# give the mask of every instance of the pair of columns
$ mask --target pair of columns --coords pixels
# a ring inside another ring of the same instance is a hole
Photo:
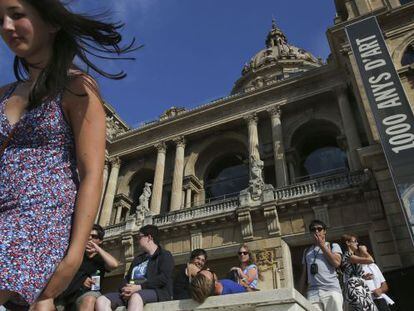
[[[179,137],[173,141],[176,143],[176,153],[172,189],[170,211],[180,210],[182,203],[182,192],[184,168],[184,157],[185,141],[183,137]],[[156,167],[154,177],[152,193],[150,209],[153,214],[159,214],[161,206],[162,198],[166,153],[166,144],[162,142],[155,145],[157,152],[157,156]],[[119,158],[114,158],[110,160],[111,169],[102,205],[102,209],[100,214],[99,223],[104,226],[109,225],[111,216],[114,199],[116,192],[118,176],[121,163]],[[106,176],[108,173],[108,167],[106,164],[104,171],[104,185],[106,182],[105,174]],[[116,217],[118,219],[120,215],[118,210]]]
[[[268,112],[270,114],[272,131],[272,136],[274,157],[274,161],[276,181],[277,187],[282,187],[288,185],[288,176],[285,155],[283,140],[282,128],[281,121],[281,111],[280,106],[276,106],[269,109]],[[256,114],[252,114],[244,118],[247,122],[248,126],[249,157],[251,158],[260,159],[259,150],[259,140],[257,124],[258,122],[258,118]]]
[[[185,145],[185,139],[181,136],[173,140],[176,146],[176,152],[174,169],[171,196],[170,211],[178,210],[181,208],[183,195],[182,189],[183,185],[184,165]],[[150,209],[153,214],[159,214],[161,208],[164,177],[165,168],[166,148],[166,144],[162,142],[154,146],[157,148],[157,158],[153,184],[153,188]]]

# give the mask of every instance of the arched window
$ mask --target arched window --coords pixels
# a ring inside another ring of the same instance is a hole
[[[210,166],[207,171],[206,177],[204,181],[204,186],[206,193],[206,199],[221,199],[225,196],[236,196],[243,189],[247,188],[249,179],[248,159],[243,155],[239,154],[228,154],[216,159]]]
[[[406,49],[404,53],[402,58],[401,63],[402,66],[406,66],[414,63],[414,42],[412,42]]]
[[[135,214],[137,205],[139,204],[139,198],[141,195],[146,182],[153,184],[154,175],[154,171],[150,169],[143,169],[136,173],[135,175],[131,181],[130,184],[130,196],[133,202],[130,211],[130,215]]]
[[[303,165],[308,175],[313,176],[317,175],[324,172],[331,172],[347,168],[347,158],[345,152],[339,148],[334,146],[327,146],[325,147],[317,148],[308,155],[304,160]]]
[[[334,173],[340,171],[348,170],[347,155],[338,145],[337,139],[340,133],[336,126],[330,122],[322,120],[313,120],[304,125],[297,130],[293,136],[292,140],[292,144],[297,153],[298,160],[294,169],[295,175],[293,180],[298,181],[314,178],[318,176]]]

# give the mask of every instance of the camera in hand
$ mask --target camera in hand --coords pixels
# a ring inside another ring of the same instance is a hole
[[[316,263],[312,263],[310,266],[310,272],[313,276],[314,275],[318,273],[318,265]]]

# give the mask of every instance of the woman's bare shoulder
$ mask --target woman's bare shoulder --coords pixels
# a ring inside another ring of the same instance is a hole
[[[101,104],[102,100],[97,82],[90,76],[82,72],[72,72],[65,93],[63,104],[64,108],[73,109],[77,109],[83,106],[90,104]]]

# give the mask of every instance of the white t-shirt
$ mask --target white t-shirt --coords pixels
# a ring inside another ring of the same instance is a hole
[[[365,274],[368,273],[372,274],[373,276],[372,280],[365,280],[365,282],[369,289],[372,291],[378,288],[380,288],[382,283],[386,281],[378,266],[374,263],[366,265],[362,265]],[[377,297],[373,295],[373,298],[376,299],[382,298],[386,300],[388,304],[394,304],[394,302],[390,297],[385,294],[383,294],[379,297]]]
[[[334,291],[342,293],[335,267],[330,264],[330,263],[319,246],[311,246],[305,250],[304,255],[302,259],[302,264],[306,264],[307,268],[308,291],[322,290],[325,291]],[[333,253],[337,253],[342,255],[341,247],[336,243],[332,243],[330,246],[328,241],[326,245],[330,248]],[[318,266],[318,273],[314,275],[310,273],[310,267],[313,262]]]

